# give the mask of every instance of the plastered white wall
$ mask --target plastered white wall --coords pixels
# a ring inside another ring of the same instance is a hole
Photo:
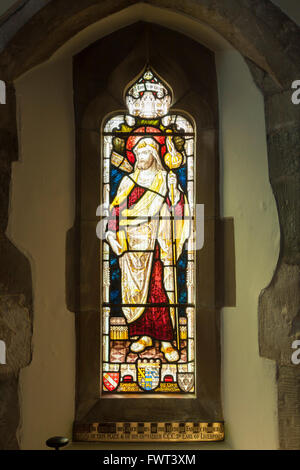
[[[277,448],[277,438],[275,367],[273,363],[259,357],[258,348],[257,305],[259,292],[271,279],[278,257],[279,230],[275,204],[268,181],[268,174],[263,101],[242,58],[211,30],[202,24],[169,12],[145,5],[142,9],[138,4],[89,27],[66,44],[51,60],[27,73],[16,82],[19,128],[20,160],[13,164],[10,215],[7,236],[30,258],[33,277],[34,309],[33,359],[31,364],[20,373],[20,395],[22,419],[20,429],[20,440],[22,449],[43,448],[46,438],[57,434],[70,436],[74,415],[75,367],[75,342],[74,315],[65,308],[65,242],[67,230],[73,225],[74,211],[75,140],[72,77],[72,55],[100,37],[137,20],[159,21],[164,26],[179,30],[217,51],[217,67],[220,99],[221,199],[224,216],[234,217],[235,225],[237,272],[237,307],[222,311],[223,399],[228,444],[235,448]]]
[[[20,384],[21,423],[19,437],[23,449],[42,449],[46,439],[54,435],[70,435],[74,410],[75,380],[75,331],[74,314],[66,310],[65,291],[65,252],[66,232],[74,223],[74,194],[75,171],[74,122],[73,115],[71,61],[65,61],[54,64],[45,64],[18,81],[16,88],[18,105],[18,122],[20,157],[19,162],[13,164],[9,223],[8,232],[9,237],[30,260],[33,278],[34,309],[33,350],[32,363],[21,371]]]
[[[236,308],[223,308],[222,315],[222,371],[224,418],[226,422],[227,439],[232,447],[238,449],[263,449],[278,448],[277,412],[277,394],[275,384],[275,362],[259,357],[258,342],[258,298],[261,291],[271,280],[278,260],[280,235],[276,205],[268,178],[268,168],[263,97],[255,85],[243,58],[235,50],[216,54],[218,76],[220,121],[221,198],[222,216],[234,218],[236,269]]]

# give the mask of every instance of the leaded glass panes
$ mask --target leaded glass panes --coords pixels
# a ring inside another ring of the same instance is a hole
[[[179,113],[170,111],[172,96],[170,88],[152,70],[147,69],[128,90],[125,97],[128,111],[108,119],[104,124],[102,144],[102,201],[107,209],[108,219],[105,236],[101,250],[102,284],[102,349],[101,394],[111,396],[129,395],[146,396],[182,396],[195,393],[195,300],[194,205],[195,131],[192,121]]]

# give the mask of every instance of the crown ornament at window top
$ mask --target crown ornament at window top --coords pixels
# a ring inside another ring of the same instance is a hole
[[[162,82],[154,72],[149,67],[126,92],[126,103],[130,115],[148,119],[150,119],[164,116],[168,114],[172,99],[171,92]]]

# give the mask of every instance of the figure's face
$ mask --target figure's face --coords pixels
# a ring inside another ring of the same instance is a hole
[[[141,170],[146,170],[149,168],[150,168],[154,161],[154,158],[151,149],[147,148],[143,148],[145,149],[141,149],[136,153],[137,161],[137,168]]]

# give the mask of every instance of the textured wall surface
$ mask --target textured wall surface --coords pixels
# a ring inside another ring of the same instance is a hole
[[[0,339],[6,343],[6,365],[0,365],[0,449],[17,449],[19,445],[17,435],[20,417],[19,392],[18,386],[20,369],[29,364],[31,359],[32,309],[32,292],[30,264],[24,255],[13,244],[9,239],[6,232],[10,199],[11,164],[16,158],[18,148],[16,118],[15,113],[15,95],[13,87],[9,86],[7,90],[7,99],[10,105],[0,105],[0,139],[1,143],[0,156]]]
[[[295,22],[299,25],[300,25],[300,14],[299,1],[297,0],[271,0],[272,2],[273,3],[277,6],[288,16]]]

